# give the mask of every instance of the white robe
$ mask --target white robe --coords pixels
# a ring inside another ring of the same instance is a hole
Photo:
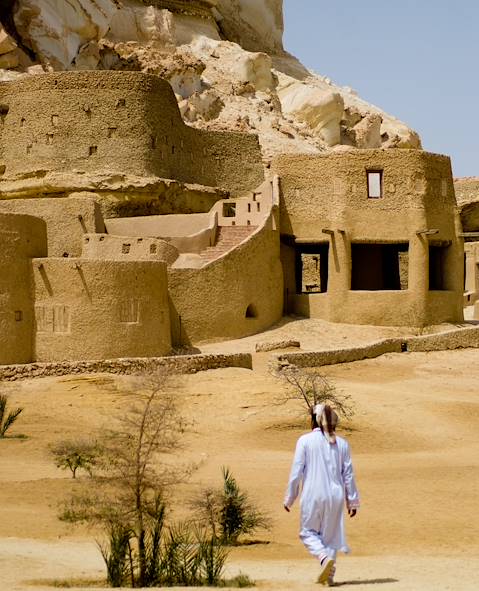
[[[330,444],[320,429],[316,428],[311,432],[300,437],[297,444],[284,504],[288,508],[292,506],[299,493],[300,484],[302,481],[301,508],[301,523],[300,538],[311,553],[321,559],[327,555],[335,559],[337,551],[349,552],[345,536],[343,510],[345,502],[348,509],[355,509],[359,507],[359,495],[355,483],[349,445],[343,438],[336,436],[336,443]]]

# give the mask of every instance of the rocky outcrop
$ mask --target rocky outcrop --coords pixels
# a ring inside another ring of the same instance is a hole
[[[251,131],[259,135],[266,164],[275,154],[297,152],[316,153],[343,145],[353,148],[421,148],[418,134],[401,122],[359,98],[351,89],[336,86],[328,79],[310,72],[282,48],[283,21],[282,0],[68,0],[17,0],[7,4],[8,33],[0,28],[0,80],[10,80],[20,76],[54,70],[95,69],[136,70],[156,74],[169,80],[175,92],[182,115],[190,125],[203,129]]]
[[[454,178],[454,186],[457,202],[460,210],[460,214],[463,230],[465,232],[479,232],[479,177]]]
[[[283,0],[217,0],[217,16],[219,25],[226,38],[237,43],[248,51],[264,51],[270,53],[276,53],[282,51],[283,23]]]

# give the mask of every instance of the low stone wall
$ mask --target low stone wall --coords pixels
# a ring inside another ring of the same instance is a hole
[[[231,367],[238,367],[252,370],[252,358],[250,353],[192,355],[151,358],[131,358],[76,362],[48,363],[36,363],[17,365],[8,365],[0,366],[0,381],[13,381],[37,377],[60,376],[74,374],[83,374],[104,373],[132,375],[136,374],[147,373],[159,368],[165,368],[173,373],[182,374],[191,374],[201,371]]]
[[[377,357],[386,353],[401,353],[404,340],[399,339],[387,339],[375,342],[368,345],[345,349],[310,352],[297,352],[287,353],[275,356],[278,365],[292,364],[298,367],[317,367],[341,363],[345,363]]]
[[[255,344],[255,352],[267,352],[275,350],[285,349],[290,348],[300,348],[301,346],[300,341],[294,340],[285,340],[281,341],[261,342]]]
[[[412,337],[407,339],[407,350],[411,352],[421,352],[447,350],[451,350],[461,348],[479,348],[479,326],[469,328],[465,328],[436,334],[417,337]]]
[[[317,367],[357,361],[378,357],[386,353],[417,352],[452,350],[462,348],[479,348],[479,325],[440,333],[414,337],[386,339],[372,343],[368,345],[345,349],[308,352],[292,352],[273,356],[274,361],[278,368],[290,364],[300,367]]]

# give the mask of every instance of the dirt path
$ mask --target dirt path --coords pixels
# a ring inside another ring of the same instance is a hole
[[[353,397],[357,411],[353,421],[342,428],[350,441],[363,503],[359,516],[347,523],[352,556],[339,558],[337,578],[342,587],[354,589],[403,590],[470,590],[479,588],[479,519],[476,512],[479,495],[479,351],[473,350],[419,354],[392,354],[376,359],[324,368],[339,388]],[[229,569],[234,574],[240,569],[258,581],[260,589],[315,589],[316,565],[297,540],[298,510],[289,515],[282,510],[282,499],[296,438],[306,430],[306,422],[293,403],[272,405],[280,390],[278,382],[266,372],[266,354],[255,358],[255,371],[232,369],[211,371],[182,378],[176,390],[184,414],[195,422],[187,436],[183,459],[200,463],[189,485],[176,492],[176,514],[183,513],[188,500],[198,487],[220,483],[220,466],[229,465],[238,480],[271,515],[275,523],[271,532],[257,534],[260,540],[268,543],[239,548],[232,553]],[[77,484],[56,468],[48,455],[48,444],[61,438],[87,433],[107,423],[112,413],[121,412],[129,403],[129,377],[90,376],[39,379],[8,387],[12,404],[18,403],[26,408],[15,429],[29,438],[0,441],[0,589],[33,589],[23,582],[40,578],[102,577],[103,565],[90,533],[65,526],[56,517],[58,501]]]

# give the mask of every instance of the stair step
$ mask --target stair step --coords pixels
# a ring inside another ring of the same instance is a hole
[[[256,226],[223,226],[218,228],[216,244],[205,248],[199,255],[206,261],[211,261],[231,250],[252,234],[257,228]]]

